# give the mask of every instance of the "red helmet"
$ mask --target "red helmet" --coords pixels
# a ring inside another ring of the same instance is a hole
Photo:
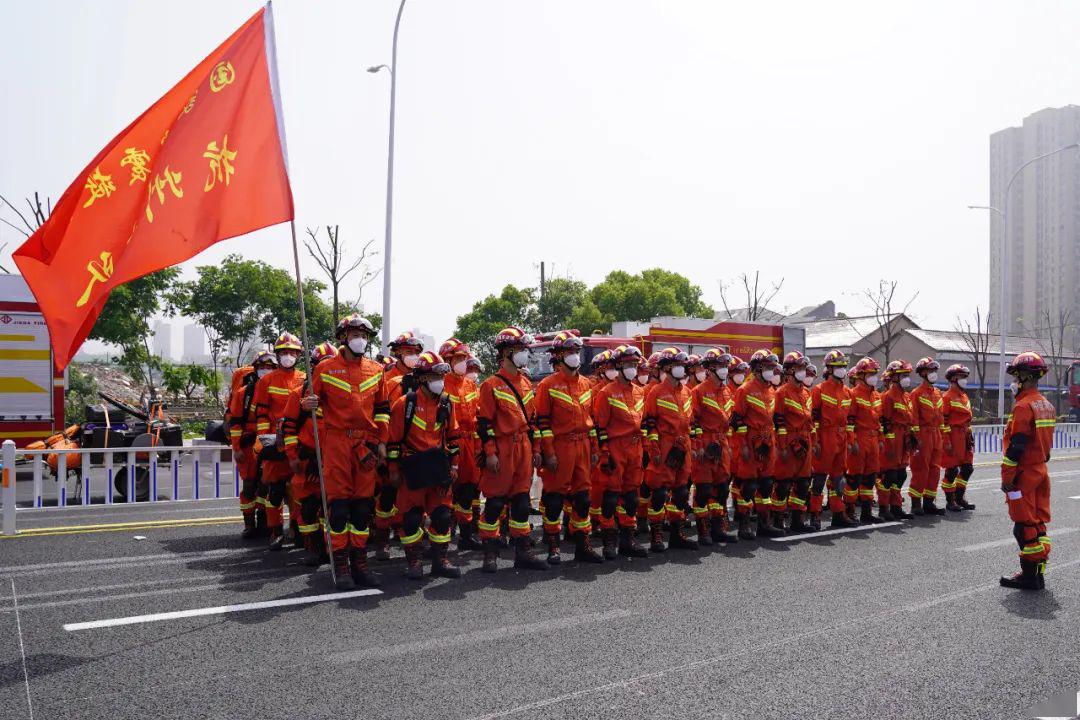
[[[412,373],[416,375],[431,374],[429,373],[444,374],[450,372],[450,365],[444,361],[439,355],[431,351],[426,351],[419,354],[416,365],[412,369]]]
[[[646,365],[649,370],[653,370],[657,368],[661,352],[657,351],[651,354],[648,359]]]
[[[474,356],[470,356],[466,361],[466,366],[467,370],[475,370],[476,372],[480,372],[483,370],[483,366],[481,362]]]
[[[702,365],[702,358],[699,354],[690,353],[687,358],[687,368],[694,368],[698,367]]]
[[[822,363],[827,367],[847,367],[849,363],[847,358],[843,352],[834,349],[825,355]]]
[[[730,365],[732,356],[721,349],[717,348],[709,348],[702,356],[702,365],[707,368],[716,368],[727,367]]]
[[[560,331],[553,337],[551,345],[549,349],[549,353],[554,353],[562,351],[579,351],[583,346],[583,342],[580,336],[571,333],[567,331]]]
[[[933,372],[939,370],[939,365],[936,360],[931,357],[924,357],[917,361],[915,368],[915,372],[920,374],[924,372]]]
[[[800,351],[791,351],[784,356],[782,365],[785,371],[793,371],[799,368],[805,368],[809,365],[809,361]]]
[[[593,358],[591,364],[594,369],[599,369],[606,364],[612,361],[613,357],[612,350],[608,349],[596,354]]]
[[[763,370],[771,367],[775,367],[779,364],[779,360],[775,354],[765,349],[762,349],[754,352],[749,361],[749,366],[751,370]]]
[[[657,367],[663,367],[674,364],[687,364],[689,360],[689,356],[684,352],[674,347],[669,347],[661,350],[657,362]]]
[[[411,332],[404,332],[398,336],[393,340],[389,342],[388,346],[391,352],[396,354],[407,348],[412,348],[419,352],[423,350],[423,345],[420,339]]]
[[[1037,378],[1041,378],[1048,370],[1048,366],[1042,356],[1035,352],[1031,351],[1025,351],[1016,356],[1012,362],[1007,365],[1006,369],[1006,373],[1014,376],[1035,374]]]
[[[370,337],[375,336],[376,332],[373,326],[369,320],[358,313],[353,313],[342,318],[336,326],[335,336],[339,341],[343,340],[344,336],[350,328],[360,328],[364,333]]]
[[[302,351],[303,349],[301,342],[295,335],[285,332],[280,335],[275,342],[274,347],[275,352],[278,351],[289,350]]]
[[[963,365],[958,363],[948,367],[945,373],[946,380],[952,380],[953,376],[958,375],[966,376],[970,375],[970,369]]]
[[[279,365],[276,355],[266,350],[261,350],[254,358],[251,363],[254,368],[261,364],[269,364],[275,366]]]
[[[323,360],[337,356],[339,353],[336,346],[329,342],[323,342],[316,346],[311,350],[310,357],[312,368]]]
[[[745,373],[749,371],[750,367],[748,363],[737,356],[732,356],[729,367],[729,372],[732,374],[741,373]]]
[[[620,346],[612,353],[614,362],[620,363],[630,361],[637,365],[643,364],[645,360],[641,350],[637,347],[630,344],[625,346]]]
[[[528,348],[532,343],[532,338],[522,329],[516,326],[510,326],[501,330],[496,336],[494,340],[494,346],[497,351],[508,347],[519,347]]]
[[[385,371],[396,365],[396,359],[392,356],[384,356],[381,361]]]
[[[817,366],[811,363],[806,366],[806,376],[809,378],[813,378],[818,376],[818,370]]]
[[[865,357],[856,362],[851,375],[860,376],[877,373],[880,371],[880,364],[873,357]]]
[[[443,343],[440,348],[438,354],[445,359],[449,359],[457,355],[462,355],[469,356],[472,352],[467,344],[456,338],[450,338]]]

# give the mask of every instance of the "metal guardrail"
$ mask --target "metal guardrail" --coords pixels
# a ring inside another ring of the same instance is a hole
[[[975,453],[1003,453],[1003,445],[1004,425],[981,425],[972,427]],[[1060,423],[1055,426],[1054,434],[1053,449],[1058,450],[1080,448],[1080,423]]]
[[[236,463],[223,460],[222,453],[231,453],[231,447],[223,445],[165,446],[150,448],[97,448],[16,450],[13,440],[3,442],[0,466],[3,475],[0,490],[3,499],[2,534],[16,534],[16,458],[30,461],[33,480],[32,503],[29,509],[97,505],[131,504],[238,497],[241,483]],[[52,491],[46,493],[45,470],[48,455],[58,455]],[[213,483],[212,493],[206,494],[201,489],[204,470],[209,470]],[[188,497],[182,497],[181,480],[185,473],[192,480]],[[118,495],[114,483],[121,472],[126,480],[124,491]],[[91,464],[91,455],[103,455],[103,464]],[[94,492],[103,492],[101,499],[94,502]],[[146,500],[138,499],[145,488]],[[167,496],[158,498],[162,489]]]

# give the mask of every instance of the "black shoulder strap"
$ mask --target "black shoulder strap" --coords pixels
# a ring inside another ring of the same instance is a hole
[[[253,371],[244,378],[244,385],[243,406],[242,410],[241,423],[246,424],[249,418],[250,409],[250,405],[252,401],[258,379],[257,374]]]
[[[404,425],[402,437],[400,441],[403,451],[416,411],[417,399],[415,390],[409,390],[406,394],[405,406]]]
[[[496,373],[494,376],[503,381],[503,382],[512,392],[517,400],[523,416],[530,427],[532,424],[532,420],[529,416],[522,398],[516,386],[503,376]]]

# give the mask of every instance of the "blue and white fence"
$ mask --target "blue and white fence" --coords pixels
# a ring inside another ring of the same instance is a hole
[[[1004,425],[977,425],[972,427],[975,453],[1002,453],[1003,447]],[[1055,428],[1053,450],[1080,449],[1080,423],[1060,423]]]

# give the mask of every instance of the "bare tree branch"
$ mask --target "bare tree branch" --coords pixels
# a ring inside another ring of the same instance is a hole
[[[15,225],[3,218],[0,218],[0,222],[2,222],[18,232],[22,233],[24,237],[29,237],[30,235],[29,233]]]
[[[784,278],[772,284],[768,291],[764,290],[760,279],[760,271],[755,271],[753,282],[747,273],[743,273],[736,278],[743,284],[745,299],[746,321],[752,322],[763,318],[767,312],[773,312],[768,307],[783,286]],[[722,304],[727,318],[732,320],[736,319],[736,313],[730,309],[726,296],[731,284],[718,280]]]
[[[0,195],[0,201],[2,201],[13,211],[14,211],[23,222],[29,230],[31,234],[36,231],[36,228],[30,224],[18,209],[2,195]]]
[[[961,337],[965,346],[965,353],[970,357],[977,376],[979,393],[977,399],[980,412],[985,412],[985,387],[989,357],[990,331],[990,323],[991,319],[989,311],[983,316],[980,309],[976,308],[973,326],[970,320],[962,320],[958,315],[954,326],[956,331]]]

